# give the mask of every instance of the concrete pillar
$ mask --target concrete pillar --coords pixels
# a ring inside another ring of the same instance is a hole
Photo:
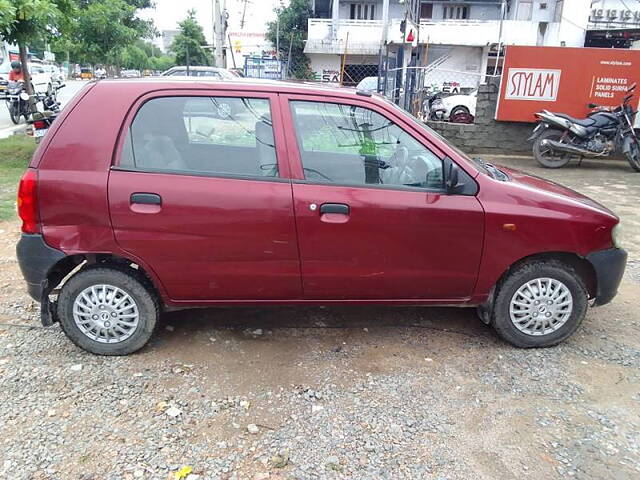
[[[490,47],[486,46],[482,48],[482,53],[480,72],[481,76],[480,77],[480,84],[485,84],[486,82],[486,75],[488,64],[488,59]]]
[[[333,39],[337,39],[338,35],[338,31],[339,9],[339,4],[340,4],[339,0],[333,0],[332,5],[332,37]]]
[[[383,28],[383,32],[381,41],[382,45],[387,40],[387,36],[389,24],[389,0],[383,0],[382,15]]]

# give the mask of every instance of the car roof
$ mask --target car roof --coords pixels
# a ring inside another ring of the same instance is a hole
[[[219,88],[223,90],[231,90],[239,88],[248,90],[287,93],[298,93],[349,97],[364,96],[372,96],[379,97],[379,95],[368,91],[359,91],[355,88],[301,81],[260,79],[237,77],[230,79],[218,79],[211,77],[159,76],[130,79],[109,79],[99,80],[100,84],[105,86],[115,84],[119,85],[128,84],[141,90],[151,91],[160,89],[203,88]]]
[[[191,70],[225,70],[225,69],[221,67],[209,66],[189,66],[190,71]],[[172,70],[179,69],[185,69],[186,71],[187,66],[175,66],[173,67],[166,71]]]

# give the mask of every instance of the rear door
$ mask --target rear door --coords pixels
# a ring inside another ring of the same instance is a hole
[[[301,294],[299,263],[291,190],[282,135],[279,125],[279,108],[275,95],[266,94],[179,90],[159,93],[144,98],[134,105],[121,139],[116,161],[109,178],[109,197],[112,222],[116,239],[120,246],[155,271],[173,300],[269,300],[299,298]],[[232,114],[218,107],[221,102],[234,105]]]
[[[446,195],[443,183],[443,154],[392,114],[367,102],[339,99],[334,101],[304,96],[288,96],[283,106],[283,113],[294,128],[288,130],[287,140],[290,147],[294,200],[299,239],[304,297],[315,299],[403,299],[458,300],[470,297],[476,280],[481,256],[484,230],[484,213],[475,196]]]

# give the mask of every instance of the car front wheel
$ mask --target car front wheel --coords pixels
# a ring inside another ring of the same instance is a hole
[[[501,284],[497,293],[491,318],[493,327],[503,339],[515,346],[523,348],[554,346],[573,334],[584,319],[588,305],[588,293],[583,281],[573,268],[556,260],[543,260],[524,264],[513,270]]]
[[[146,344],[154,332],[159,316],[159,308],[156,298],[135,270],[130,273],[123,270],[100,267],[91,267],[77,273],[63,285],[58,300],[58,314],[62,329],[71,341],[84,350],[100,355],[126,355],[137,351]]]

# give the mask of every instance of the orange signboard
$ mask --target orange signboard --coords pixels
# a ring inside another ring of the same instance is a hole
[[[534,114],[544,109],[584,118],[590,110],[586,105],[593,103],[604,106],[616,106],[620,104],[627,88],[636,81],[640,85],[640,51],[623,49],[547,47],[507,46],[500,88],[500,95],[496,113],[496,120],[528,122],[535,122]],[[638,96],[631,104],[638,105]]]

